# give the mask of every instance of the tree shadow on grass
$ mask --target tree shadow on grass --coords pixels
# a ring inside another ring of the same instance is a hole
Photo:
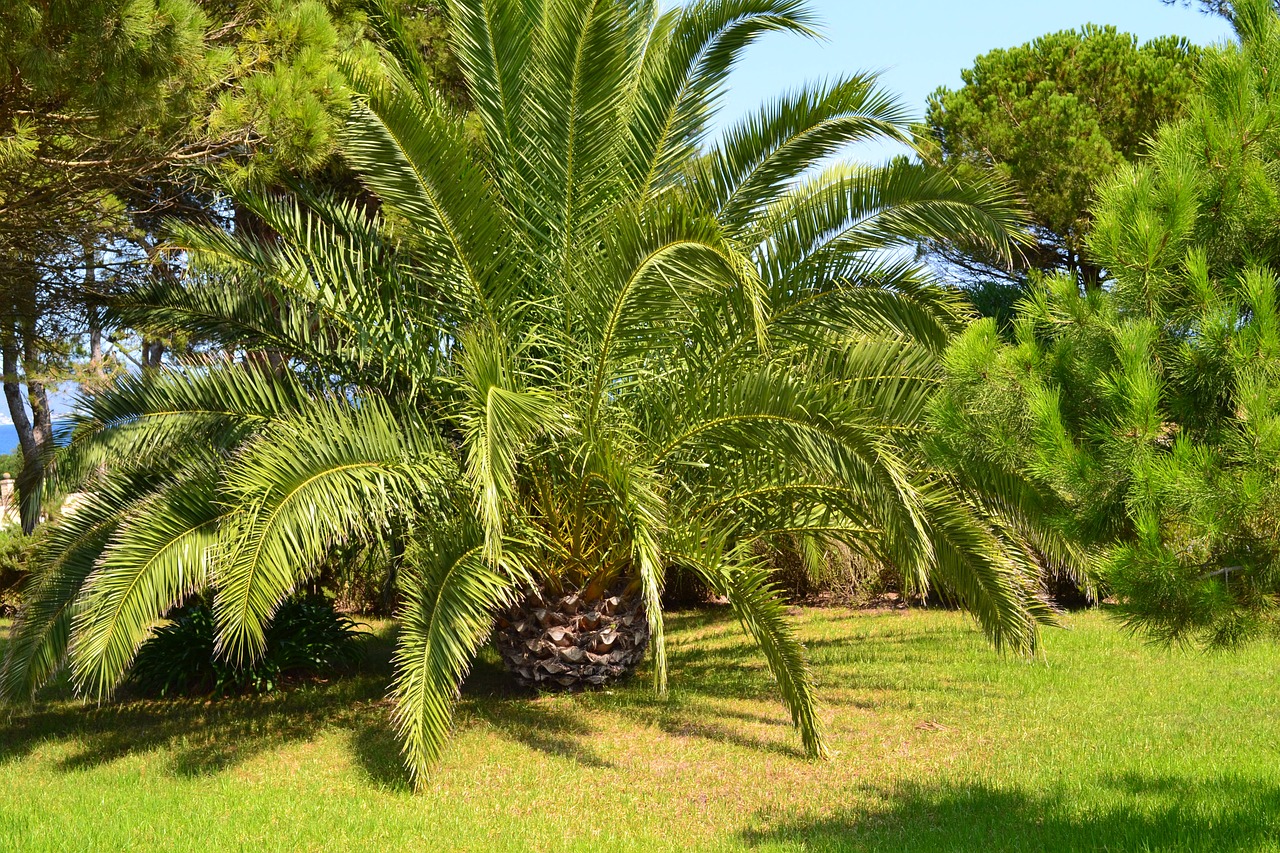
[[[677,614],[667,621],[679,630],[695,628],[703,632],[704,642],[668,645],[672,688],[695,695],[766,702],[780,700],[778,689],[758,646],[745,635],[731,611],[726,608],[691,614]],[[954,654],[957,635],[954,629],[923,629],[917,632],[913,626],[911,634],[864,634],[848,637],[807,639],[804,644],[811,664],[820,669],[819,692],[824,684],[837,686],[844,691],[866,691],[903,692],[903,672],[925,672]],[[948,681],[933,680],[911,686],[929,693],[950,695],[961,700],[990,700],[998,685],[959,670]],[[829,705],[875,706],[879,703],[857,698],[840,698],[824,694],[822,702]],[[988,646],[987,650],[994,660],[1001,655]],[[979,635],[974,642],[984,642]]]
[[[0,764],[20,760],[46,744],[65,744],[68,748],[55,765],[67,772],[91,768],[131,755],[159,751],[167,754],[169,771],[181,777],[213,774],[287,743],[310,740],[326,729],[363,727],[371,718],[386,717],[379,707],[389,675],[390,640],[385,631],[366,640],[366,662],[358,672],[326,682],[305,683],[265,696],[226,697],[216,700],[126,700],[95,706],[64,698],[65,691],[55,688],[53,698],[0,719]]]
[[[47,743],[64,742],[72,747],[58,762],[57,767],[69,771],[91,768],[134,754],[167,750],[170,771],[179,776],[199,776],[215,773],[287,743],[311,740],[323,730],[365,725],[382,691],[376,680],[362,676],[326,685],[311,685],[269,697],[238,697],[212,701],[134,701],[97,707],[68,703],[39,707],[13,717],[4,725],[0,745],[0,763],[19,760]]]
[[[18,760],[48,742],[70,746],[57,765],[69,771],[99,766],[129,755],[156,751],[166,754],[170,772],[182,776],[211,775],[288,743],[311,740],[324,730],[348,730],[355,760],[374,784],[399,790],[408,786],[385,692],[392,676],[393,626],[385,625],[368,641],[367,660],[357,674],[325,684],[307,685],[268,696],[228,698],[217,701],[131,701],[94,707],[66,701],[48,703],[0,721],[0,763]],[[535,694],[514,686],[491,649],[481,655],[464,686],[462,716],[473,716],[499,734],[541,752],[601,770],[612,766],[591,745],[595,734],[587,722],[592,711],[619,714],[635,724],[654,726],[674,736],[691,736],[796,758],[803,754],[792,733],[776,687],[757,648],[742,633],[728,608],[672,614],[667,621],[675,635],[697,633],[702,637],[670,645],[673,697],[657,700],[648,687],[647,666],[629,682],[616,687],[608,696],[589,695],[565,706],[538,701]],[[890,661],[926,653],[914,644],[877,636],[873,642],[884,646],[876,655]],[[724,699],[775,702],[780,710],[776,718],[722,707]],[[756,737],[747,727],[776,726],[782,738]]]
[[[1024,851],[1245,851],[1280,843],[1280,787],[1234,777],[1204,779],[1130,774],[1097,779],[1092,794],[1082,798],[1057,791],[1037,792],[1001,790],[987,786],[906,786],[893,791],[867,790],[887,805],[839,812],[834,815],[765,820],[762,827],[740,836],[748,846],[813,851],[989,851],[993,853],[1020,853]]]
[[[478,722],[500,736],[551,756],[565,758],[579,765],[595,769],[610,769],[615,767],[589,745],[594,731],[575,713],[535,702],[537,693],[516,687],[497,661],[497,655],[487,650],[476,663],[464,686],[458,716],[461,727]],[[391,704],[388,700],[377,718],[367,718],[352,733],[351,743],[358,763],[373,783],[385,789],[403,791],[411,790],[410,778],[404,766],[400,742],[391,721]]]
[[[656,728],[676,737],[695,737],[759,752],[803,760],[805,754],[789,720],[777,686],[758,647],[744,633],[728,607],[671,613],[666,617],[670,632],[683,640],[667,645],[672,693],[665,699],[656,699],[649,688],[650,660],[628,681],[605,693],[589,692],[570,707],[555,709],[531,699],[538,694],[514,686],[491,649],[480,658],[464,686],[463,697],[476,703],[473,710],[502,735],[548,754],[566,757],[588,767],[608,767],[591,747],[592,732],[582,720],[587,711],[620,715],[633,724]],[[954,630],[926,631],[920,636],[879,635],[867,637],[868,653],[854,658],[839,653],[849,645],[840,639],[811,641],[808,648],[835,660],[826,667],[825,679],[838,680],[842,688],[888,691],[903,691],[901,676],[887,677],[878,670],[886,666],[902,670],[949,652],[955,641]],[[927,685],[930,691],[989,699],[993,689],[989,683],[968,684],[958,679],[955,683]],[[768,703],[778,708],[776,716],[726,707],[726,700]],[[834,697],[824,696],[823,702],[835,702]],[[759,730],[773,728],[772,736]]]
[[[777,718],[741,712],[688,701],[702,698],[763,700],[781,703],[776,685],[759,656],[758,648],[745,639],[711,653],[692,643],[667,647],[674,693],[666,698],[656,698],[651,689],[650,660],[628,679],[608,690],[577,694],[574,702],[555,706],[538,699],[549,695],[516,686],[491,648],[484,651],[466,680],[462,693],[464,700],[471,700],[467,710],[505,737],[544,753],[569,759],[585,767],[601,769],[614,767],[591,746],[595,733],[586,720],[588,714],[602,712],[623,716],[633,724],[656,727],[671,735],[697,737],[791,757],[804,757],[801,747],[752,737],[742,731],[741,723],[775,725],[790,733],[791,727],[782,710]],[[684,612],[667,617],[672,632],[708,627],[742,636],[731,611],[724,609]],[[755,664],[742,665],[744,656],[756,655]]]
[[[392,703],[385,698],[391,674],[392,629],[369,639],[365,662],[356,673],[324,683],[301,684],[269,695],[177,700],[126,700],[95,706],[70,699],[64,690],[54,689],[52,698],[0,719],[0,765],[17,762],[46,745],[61,745],[54,767],[69,772],[101,766],[129,756],[154,752],[165,756],[167,772],[186,778],[215,774],[291,743],[311,741],[324,731],[347,731],[355,762],[375,785],[391,790],[407,790],[410,784],[391,717]],[[528,747],[594,768],[612,767],[590,747],[591,730],[574,713],[528,701],[533,694],[514,687],[492,653],[479,660],[464,689],[462,714],[479,717],[502,736],[525,743]]]
[[[546,707],[533,702],[516,700],[499,706],[485,705],[476,707],[476,715],[504,737],[548,755],[565,758],[583,767],[594,769],[613,769],[615,765],[602,757],[592,746],[594,731],[577,715]]]

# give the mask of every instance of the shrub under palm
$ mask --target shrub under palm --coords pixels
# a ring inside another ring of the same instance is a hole
[[[476,110],[471,119],[455,114],[432,88],[393,17],[379,16],[389,61],[381,77],[359,76],[344,150],[378,207],[298,193],[287,199],[238,194],[278,236],[267,240],[205,228],[176,235],[196,271],[179,284],[156,283],[129,294],[118,308],[122,323],[186,328],[235,351],[275,353],[275,358],[193,362],[119,383],[83,403],[74,442],[57,464],[64,478],[91,471],[93,499],[59,526],[11,643],[2,686],[8,698],[29,696],[64,659],[85,696],[109,696],[159,615],[192,592],[212,592],[220,653],[234,659],[260,655],[272,613],[336,547],[392,539],[408,543],[398,573],[404,597],[393,691],[409,768],[420,781],[445,743],[460,682],[500,611],[542,591],[634,589],[646,614],[655,689],[666,689],[660,585],[666,565],[682,565],[727,599],[765,654],[809,754],[824,754],[810,671],[754,544],[789,535],[813,546],[836,539],[901,569],[912,588],[940,585],[970,608],[997,643],[1028,650],[1045,618],[1009,507],[924,464],[916,447],[923,409],[940,376],[938,355],[957,319],[953,304],[898,250],[920,238],[981,240],[1003,249],[1017,219],[1003,192],[901,162],[884,168],[821,165],[847,143],[879,136],[906,139],[902,110],[863,75],[788,94],[709,144],[706,126],[741,49],[765,31],[809,32],[811,20],[799,0],[701,0],[664,12],[644,0],[454,0],[447,4],[452,39]]]

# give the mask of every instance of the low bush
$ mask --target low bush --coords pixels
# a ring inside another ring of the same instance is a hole
[[[320,590],[333,599],[337,608],[341,611],[387,618],[394,615],[398,601],[390,546],[385,542],[365,543],[361,542],[338,547],[320,567],[313,588]]]
[[[23,535],[17,527],[0,529],[0,617],[12,617],[19,607],[21,589],[29,572],[29,566],[39,538],[39,532],[31,536]]]
[[[772,583],[790,603],[818,606],[868,607],[901,600],[901,573],[889,566],[866,557],[839,543],[832,543],[806,553],[804,544],[792,538],[781,538],[768,545],[761,544],[755,553],[772,569]],[[716,595],[692,572],[678,565],[670,565],[667,569],[663,594],[664,607],[675,609],[696,608],[717,600]]]
[[[354,665],[360,659],[362,633],[351,619],[336,612],[330,602],[314,595],[291,599],[280,608],[266,634],[266,651],[258,660],[242,666],[216,656],[216,629],[211,607],[203,600],[192,601],[172,613],[170,623],[163,626],[141,648],[129,676],[130,684],[141,694],[162,697],[185,695],[217,695],[272,692],[292,680],[331,674]]]

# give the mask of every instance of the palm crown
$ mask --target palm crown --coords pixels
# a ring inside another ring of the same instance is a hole
[[[755,544],[789,536],[811,546],[838,539],[898,568],[917,590],[938,583],[968,606],[996,641],[1026,650],[1047,618],[1008,507],[927,464],[917,447],[922,412],[939,377],[938,353],[958,319],[954,307],[897,248],[921,238],[978,240],[1003,250],[1017,227],[1016,212],[998,187],[966,185],[922,166],[821,166],[845,144],[874,136],[906,139],[903,111],[862,75],[790,93],[709,143],[707,128],[731,68],[745,46],[768,30],[810,34],[811,19],[798,0],[701,0],[663,12],[650,0],[450,0],[447,17],[475,113],[457,115],[433,88],[393,15],[375,12],[387,58],[379,72],[351,70],[354,98],[344,154],[377,204],[296,193],[287,198],[236,193],[274,232],[269,240],[212,229],[175,230],[193,272],[180,283],[154,283],[129,294],[117,308],[122,323],[191,329],[234,351],[275,353],[273,359],[195,361],[119,383],[84,402],[73,442],[58,463],[60,475],[91,480],[92,500],[59,525],[15,632],[2,682],[7,697],[29,695],[67,658],[77,688],[96,698],[110,694],[158,618],[188,594],[212,590],[222,654],[243,658],[260,653],[271,614],[337,545],[398,535],[407,540],[394,696],[409,767],[421,779],[445,741],[459,683],[492,629],[494,612],[534,588],[631,584],[646,605],[656,690],[667,681],[660,597],[664,569],[679,564],[726,597],[764,652],[809,753],[824,753],[809,671]]]

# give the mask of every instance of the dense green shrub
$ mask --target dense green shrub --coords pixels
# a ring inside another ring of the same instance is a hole
[[[15,449],[7,454],[0,454],[0,474],[8,473],[11,477],[15,477],[22,471],[22,455],[20,449]]]
[[[145,695],[162,696],[272,692],[290,680],[328,674],[352,666],[359,661],[361,632],[352,620],[336,612],[327,599],[311,596],[289,600],[280,608],[267,632],[266,652],[253,662],[241,665],[216,654],[216,625],[210,605],[201,599],[184,605],[141,647],[130,675],[130,683]]]
[[[30,561],[39,538],[38,534],[31,536],[26,536],[16,527],[0,529],[0,617],[12,616],[18,610],[20,590],[28,574]]]
[[[773,581],[790,601],[797,603],[859,607],[879,602],[886,594],[902,592],[901,572],[884,563],[837,542],[818,543],[795,537],[783,537],[760,549],[760,554],[773,569]]]
[[[386,618],[393,615],[397,606],[395,561],[392,544],[379,540],[369,543],[362,542],[346,543],[335,548],[318,570],[314,587],[333,599],[336,606],[344,612],[357,613]]]

